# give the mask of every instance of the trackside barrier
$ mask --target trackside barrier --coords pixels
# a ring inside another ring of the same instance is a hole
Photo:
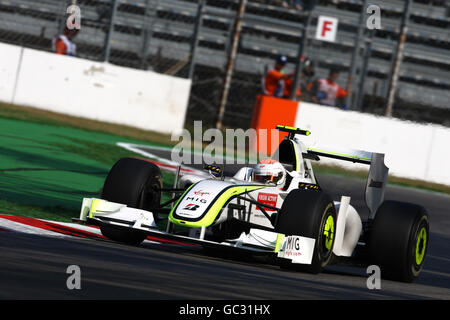
[[[303,102],[298,103],[283,99],[263,96],[258,96],[252,122],[252,129],[270,129],[279,124],[298,127],[311,132],[311,136],[302,136],[302,140],[308,147],[321,148],[349,148],[386,154],[385,163],[389,167],[391,175],[443,184],[450,185],[450,128],[437,125],[423,124],[351,111],[346,111],[331,107]],[[321,157],[321,163],[341,166],[347,169],[368,169],[366,165],[352,163]],[[267,139],[254,146],[254,151],[264,151],[271,147],[271,140]]]
[[[281,125],[293,126],[295,123],[296,115],[298,107],[298,103],[291,100],[262,95],[258,95],[255,103],[251,127],[257,130],[257,142],[256,146],[253,146],[254,151],[271,154],[275,151],[281,141],[288,134],[286,133],[276,131],[279,136],[278,140],[272,142],[270,135],[271,131],[275,129],[276,125]],[[262,137],[260,129],[266,129],[267,137]]]
[[[17,46],[5,44],[0,43],[0,57],[1,55],[0,64],[0,100],[6,102],[10,103],[13,98],[15,89],[17,82],[17,76],[19,69],[21,57],[23,50],[22,48]]]
[[[131,126],[143,129],[169,134],[183,129],[191,84],[190,80],[160,74],[150,71],[144,71],[121,67],[105,63],[98,63],[87,60],[58,55],[51,53],[8,45],[0,44],[0,100],[8,103],[33,107],[80,117]]]
[[[296,127],[311,131],[312,135],[302,138],[308,146],[322,147],[327,146],[340,147],[364,150],[386,154],[385,163],[390,169],[390,175],[433,182],[443,184],[450,185],[450,128],[437,125],[422,124],[391,118],[383,117],[351,111],[346,111],[335,108],[300,102],[295,122]],[[364,166],[331,159],[322,158],[322,162],[336,164],[349,168],[364,168]]]

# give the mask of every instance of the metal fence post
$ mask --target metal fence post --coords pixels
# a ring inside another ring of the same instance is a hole
[[[404,46],[406,41],[407,33],[407,22],[409,15],[411,0],[406,0],[402,18],[400,26],[399,34],[399,38],[396,49],[395,53],[395,57],[393,60],[393,64],[390,70],[393,71],[389,81],[387,103],[385,111],[385,116],[391,117],[393,110],[393,105],[398,82],[400,68],[403,56]]]
[[[363,36],[363,32],[365,28],[365,24],[364,23],[366,15],[366,9],[368,0],[363,0],[362,7],[359,19],[359,23],[354,45],[354,48],[351,60],[350,69],[350,75],[352,78],[352,83],[355,78],[358,60],[360,56],[360,41]],[[350,86],[350,91],[347,96],[346,101],[347,105],[349,105],[351,110],[355,110],[355,104],[358,109],[360,107],[352,97],[354,91],[352,86]],[[351,99],[350,104],[348,99]]]
[[[357,109],[360,110],[362,109],[362,105],[364,96],[365,95],[364,90],[365,82],[367,77],[368,67],[369,62],[371,55],[371,51],[372,47],[373,39],[375,33],[374,29],[369,31],[369,36],[365,41],[365,50],[363,63],[362,67],[360,80],[358,89],[358,93],[356,103]]]
[[[57,36],[61,33],[64,28],[64,27],[66,24],[66,8],[70,5],[71,1],[67,0],[65,1],[61,1],[58,9],[58,13],[59,13],[56,17],[57,32],[56,36]]]
[[[229,91],[231,83],[235,61],[237,54],[241,31],[242,29],[242,22],[245,11],[247,0],[240,0],[237,15],[235,20],[232,46],[228,58],[227,66],[226,71],[225,78],[222,91],[218,113],[216,119],[216,128],[222,129],[223,125],[223,119],[227,102],[228,96]]]
[[[105,62],[109,61],[110,55],[111,38],[114,28],[114,23],[118,5],[120,0],[112,0],[111,7],[111,12],[109,24],[107,32],[105,39],[105,44],[104,48],[103,61]]]
[[[149,12],[151,7],[150,2],[152,0],[146,0],[145,13],[144,17],[143,30],[143,36],[141,52],[141,69],[147,70],[148,66],[147,56],[148,54],[148,47],[150,42],[153,35],[153,26],[154,26],[157,14],[157,8],[159,4],[158,0],[155,5],[153,10],[154,14],[152,17]],[[150,19],[151,16],[151,23],[149,24],[148,22]]]
[[[306,21],[303,25],[302,35],[301,40],[299,44],[297,56],[297,60],[292,89],[291,90],[289,99],[296,100],[296,93],[299,86],[303,67],[303,61],[302,57],[304,53],[307,43],[308,33],[310,23],[311,25],[312,15],[312,10],[309,10],[306,17]]]
[[[195,62],[197,50],[198,49],[199,39],[200,29],[202,24],[203,18],[203,13],[205,4],[205,0],[199,0],[196,19],[196,24],[193,32],[193,36],[191,46],[191,53],[189,69],[188,76],[189,79],[193,79],[193,77],[195,69]]]

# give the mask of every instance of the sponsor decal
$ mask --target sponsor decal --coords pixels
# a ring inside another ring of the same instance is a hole
[[[299,183],[299,188],[302,189],[314,190],[319,191],[321,190],[319,186],[315,184],[301,183]]]
[[[199,205],[193,204],[192,203],[187,205],[182,209],[185,210],[194,211],[198,209],[199,207]]]
[[[186,200],[189,201],[195,202],[199,202],[205,204],[203,203],[207,203],[207,200],[206,199],[202,199],[198,197],[186,197]]]
[[[205,195],[209,195],[210,193],[211,192],[207,192],[202,190],[197,190],[199,191],[194,191],[194,194],[201,197]]]
[[[286,236],[284,240],[278,253],[278,257],[282,258],[289,259],[294,263],[307,264],[311,264],[315,242],[315,239],[298,236]]]
[[[300,238],[298,237],[287,237],[286,243],[285,246],[285,256],[286,258],[293,257],[298,257],[302,255],[301,251],[300,250]]]
[[[278,195],[279,194],[273,194],[261,192],[257,194],[259,195],[258,196],[257,201],[263,204],[269,205],[275,207],[277,203]],[[264,208],[264,209],[266,212],[275,211],[267,208]],[[258,207],[255,209],[260,210]]]
[[[383,186],[383,182],[377,181],[373,181],[375,180],[371,179],[369,185],[369,187],[378,188],[382,188]]]

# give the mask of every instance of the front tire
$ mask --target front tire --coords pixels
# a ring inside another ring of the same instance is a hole
[[[291,191],[285,200],[280,211],[275,228],[276,232],[288,235],[296,235],[315,239],[315,244],[312,261],[311,265],[302,265],[292,264],[290,261],[282,259],[281,267],[285,267],[297,269],[315,274],[321,272],[325,266],[329,263],[332,257],[332,250],[334,245],[336,224],[336,212],[334,204],[329,195],[323,192],[299,189]]]
[[[133,158],[122,158],[112,167],[105,181],[102,193],[101,198],[109,201],[127,205],[129,207],[141,209],[149,211],[159,207],[161,199],[162,177],[159,167],[147,161]],[[131,230],[105,224],[101,227],[101,231],[104,236],[112,240],[132,245],[139,245],[146,237],[146,235],[135,230]],[[159,218],[154,214],[155,221]]]
[[[429,242],[429,228],[428,215],[426,211],[423,207],[417,205],[395,201],[385,201],[378,209],[370,229],[368,242],[369,254],[369,263],[380,266],[382,278],[405,282],[411,282],[415,280],[422,271]]]

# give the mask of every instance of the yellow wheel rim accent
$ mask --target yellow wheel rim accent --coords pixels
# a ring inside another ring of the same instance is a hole
[[[427,232],[425,227],[422,227],[417,238],[416,247],[416,251],[415,255],[416,259],[416,264],[419,265],[423,262],[425,255],[427,240]]]
[[[327,250],[331,250],[332,245],[334,237],[334,220],[333,216],[329,215],[327,219],[325,225],[323,234],[325,237],[325,246]]]

